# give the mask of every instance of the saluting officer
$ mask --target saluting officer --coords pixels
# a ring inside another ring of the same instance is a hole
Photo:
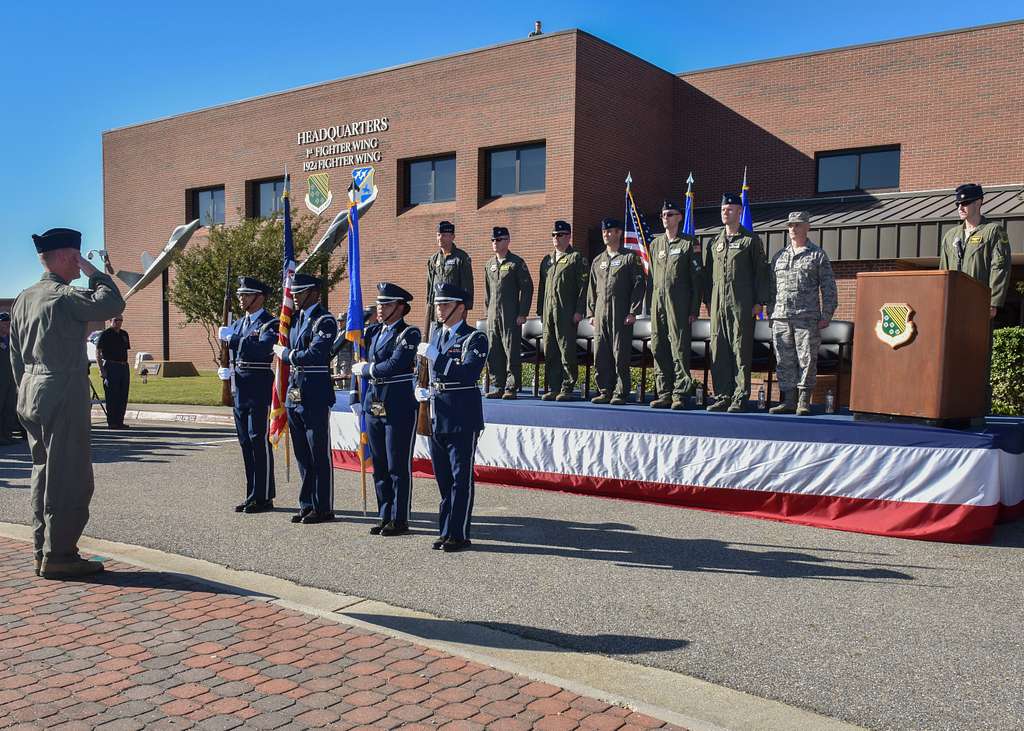
[[[704,295],[710,311],[712,370],[716,400],[707,406],[707,411],[743,412],[749,396],[754,324],[754,319],[762,310],[762,304],[770,298],[767,261],[760,237],[740,225],[742,202],[740,195],[724,194],[721,205],[722,230],[704,250]]]
[[[353,363],[352,374],[369,380],[356,414],[365,413],[379,513],[379,523],[369,531],[375,535],[394,536],[407,533],[411,503],[412,473],[411,466],[415,438],[418,406],[414,395],[416,350],[422,340],[419,328],[407,324],[403,318],[410,310],[411,294],[394,283],[382,282],[377,285],[377,323],[369,326],[365,334],[369,361]],[[352,403],[358,403],[358,397],[353,396]]]
[[[291,518],[294,523],[313,524],[333,520],[333,469],[331,460],[329,419],[335,396],[329,370],[332,347],[338,332],[338,325],[333,315],[318,303],[323,283],[319,278],[303,273],[296,273],[292,286],[297,312],[296,322],[289,331],[289,347],[274,344],[273,351],[291,366],[286,403],[290,433],[301,479],[298,513]]]
[[[984,192],[980,185],[971,183],[958,186],[955,192],[955,200],[961,224],[947,232],[943,238],[938,268],[963,272],[987,285],[991,291],[990,318],[994,318],[998,310],[1004,303],[1008,292],[1010,279],[1011,255],[1007,233],[1002,226],[983,217],[981,211],[984,200]]]
[[[631,393],[630,361],[633,327],[644,300],[646,278],[642,264],[636,255],[622,249],[623,226],[619,219],[605,218],[602,222],[602,235],[606,249],[594,259],[591,269],[588,299],[588,313],[595,330],[595,355],[594,360],[599,394],[590,400],[594,403],[620,405],[627,403]]]
[[[60,227],[32,237],[45,272],[41,280],[19,294],[13,308],[10,353],[13,374],[19,389],[18,415],[25,428],[32,458],[31,495],[36,573],[48,579],[91,574],[104,570],[101,563],[80,558],[77,543],[88,520],[94,482],[90,448],[90,392],[85,341],[88,322],[106,320],[123,311],[125,304],[112,277],[100,272],[81,256],[81,232]],[[90,291],[82,291],[69,285],[83,272],[89,277]]]
[[[522,380],[521,354],[522,342],[522,326],[526,321],[532,302],[534,285],[526,263],[522,258],[509,251],[510,233],[506,227],[493,227],[491,241],[495,256],[485,266],[485,305],[487,313],[487,332],[489,344],[488,367],[494,382],[494,389],[486,394],[487,398],[516,399]]]
[[[415,389],[417,401],[430,401],[433,430],[430,447],[435,476],[441,495],[439,511],[439,537],[431,547],[448,552],[461,551],[470,545],[471,523],[475,484],[473,474],[477,439],[484,427],[481,395],[477,382],[487,359],[488,345],[486,335],[465,323],[466,305],[469,293],[453,285],[445,284],[436,287],[434,296],[438,326],[427,344],[422,342],[416,351],[430,362],[431,387]]]
[[[445,220],[438,223],[437,234],[438,250],[428,259],[427,274],[427,309],[432,312],[434,305],[434,296],[438,285],[447,283],[457,286],[468,294],[466,309],[472,309],[474,288],[473,281],[472,260],[468,254],[454,244],[455,224]]]
[[[572,401],[578,375],[578,365],[576,336],[578,324],[585,315],[589,270],[587,259],[572,247],[571,225],[563,220],[556,220],[553,225],[552,236],[553,251],[541,261],[536,312],[542,317],[546,391],[542,400]]]
[[[242,453],[246,477],[246,495],[243,502],[235,506],[235,512],[256,513],[272,510],[276,493],[273,454],[268,437],[268,421],[272,398],[274,375],[272,368],[273,348],[277,341],[279,321],[264,308],[266,297],[272,290],[268,285],[253,277],[239,276],[236,294],[245,315],[228,326],[220,327],[218,333],[219,339],[227,343],[232,355],[233,368],[222,367],[217,370],[221,380],[230,380],[234,377],[233,408],[236,430]]]
[[[678,204],[667,199],[663,204],[661,216],[665,232],[653,238],[650,247],[652,288],[651,315],[652,333],[650,346],[653,354],[657,395],[650,405],[654,408],[686,409],[686,399],[696,388],[690,372],[691,326],[699,313],[702,290],[702,267],[699,246],[695,237],[681,233],[682,213]]]

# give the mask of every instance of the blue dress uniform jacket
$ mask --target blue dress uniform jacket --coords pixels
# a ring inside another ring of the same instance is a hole
[[[300,508],[324,515],[333,513],[333,469],[331,460],[329,418],[335,396],[329,370],[332,347],[338,332],[338,325],[333,315],[317,303],[311,308],[298,314],[296,324],[290,332],[290,346],[287,356],[291,366],[287,399],[288,423],[301,481],[299,500]]]
[[[421,331],[399,319],[390,328],[376,323],[367,329],[365,339],[368,344],[367,359],[371,367],[362,401],[363,412],[366,417],[369,444],[373,462],[373,472],[381,526],[393,521],[398,526],[406,526],[410,517],[412,479],[411,461],[415,441],[418,406],[414,396],[416,347],[421,343]]]
[[[488,347],[486,335],[463,322],[453,330],[453,336],[449,338],[443,328],[437,328],[430,341],[440,351],[433,365],[433,386],[436,392],[432,400],[433,432],[430,445],[432,462],[441,497],[439,512],[439,534],[441,538],[459,541],[469,541],[475,484],[473,476],[477,438],[484,427],[481,394],[477,383],[486,362]]]
[[[234,401],[233,408],[236,430],[243,456],[247,489],[245,503],[267,502],[276,496],[273,455],[267,432],[274,377],[272,368],[273,346],[277,340],[278,320],[262,308],[255,316],[249,315],[234,321],[228,343],[234,365]]]

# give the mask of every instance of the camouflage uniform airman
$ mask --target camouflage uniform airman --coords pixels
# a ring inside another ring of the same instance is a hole
[[[533,298],[534,284],[525,260],[509,251],[502,260],[496,255],[485,263],[485,305],[487,313],[487,331],[489,346],[487,365],[495,390],[487,394],[490,399],[500,396],[513,400],[521,387],[522,375],[521,359],[522,339],[522,327],[516,320],[528,317]],[[502,227],[494,227],[494,234],[508,236],[508,231]]]
[[[770,304],[769,316],[772,321],[772,335],[777,365],[776,371],[784,402],[772,409],[772,413],[809,413],[810,395],[816,383],[817,356],[821,338],[821,324],[831,320],[838,303],[836,286],[829,258],[823,249],[808,240],[801,249],[789,244],[774,256],[770,266],[774,277],[774,295]],[[809,223],[809,214],[799,212],[790,215],[790,223]]]
[[[588,262],[584,256],[570,245],[565,252],[553,251],[541,261],[536,313],[543,318],[543,345],[545,364],[545,383],[548,391],[544,398],[566,401],[572,398],[578,376],[578,367],[576,335],[578,323],[576,316],[585,317],[589,275]],[[572,233],[568,222],[556,221],[554,233]]]

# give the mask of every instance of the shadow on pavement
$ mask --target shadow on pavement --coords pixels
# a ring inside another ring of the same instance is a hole
[[[511,623],[497,622],[466,623],[442,619],[393,616],[369,613],[345,612],[347,616],[375,625],[406,633],[421,638],[503,649],[521,648],[521,643],[510,641],[509,635],[541,641],[565,651],[613,654],[638,654],[669,651],[685,648],[690,644],[688,640],[625,635],[587,634],[575,634]],[[478,626],[497,632],[479,632]]]

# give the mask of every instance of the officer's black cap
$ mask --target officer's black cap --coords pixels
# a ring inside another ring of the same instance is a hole
[[[731,193],[725,193],[722,198],[721,205],[742,205],[742,200],[741,196]]]
[[[448,233],[455,234],[455,228],[454,224],[446,220],[444,220],[438,223],[437,233]]]
[[[40,235],[32,235],[33,241],[38,254],[65,248],[72,248],[81,251],[81,233],[75,230],[66,228],[55,228],[47,231]]]
[[[323,289],[323,282],[320,278],[304,273],[296,273],[293,282],[291,289],[293,293],[301,292],[312,288]]]
[[[622,222],[617,219],[608,217],[610,218],[604,218],[601,223],[601,230],[618,229],[623,229]]]
[[[979,184],[969,183],[958,186],[955,191],[955,202],[957,206],[964,204],[970,203],[976,200],[983,198],[984,194],[982,187]]]
[[[566,233],[571,233],[571,225],[567,222],[563,220],[555,220],[552,231],[553,234]]]
[[[497,239],[503,237],[508,237],[510,236],[508,228],[504,227],[496,226],[492,228],[492,240]]]
[[[260,280],[253,277],[243,276],[238,276],[238,286],[236,290],[236,294],[260,294],[267,295],[273,290]]]
[[[4,313],[0,313],[0,322],[7,322],[11,321],[10,313],[6,312],[2,312]]]
[[[665,200],[662,205],[662,212],[669,211],[674,211],[681,212],[681,208],[675,201],[669,200]]]
[[[434,303],[453,302],[466,302],[469,298],[469,294],[463,289],[453,284],[446,283],[436,285],[435,290]]]
[[[395,284],[388,282],[381,282],[377,284],[377,295],[376,300],[378,304],[384,304],[396,302],[411,302],[413,299],[413,295],[403,288]]]

